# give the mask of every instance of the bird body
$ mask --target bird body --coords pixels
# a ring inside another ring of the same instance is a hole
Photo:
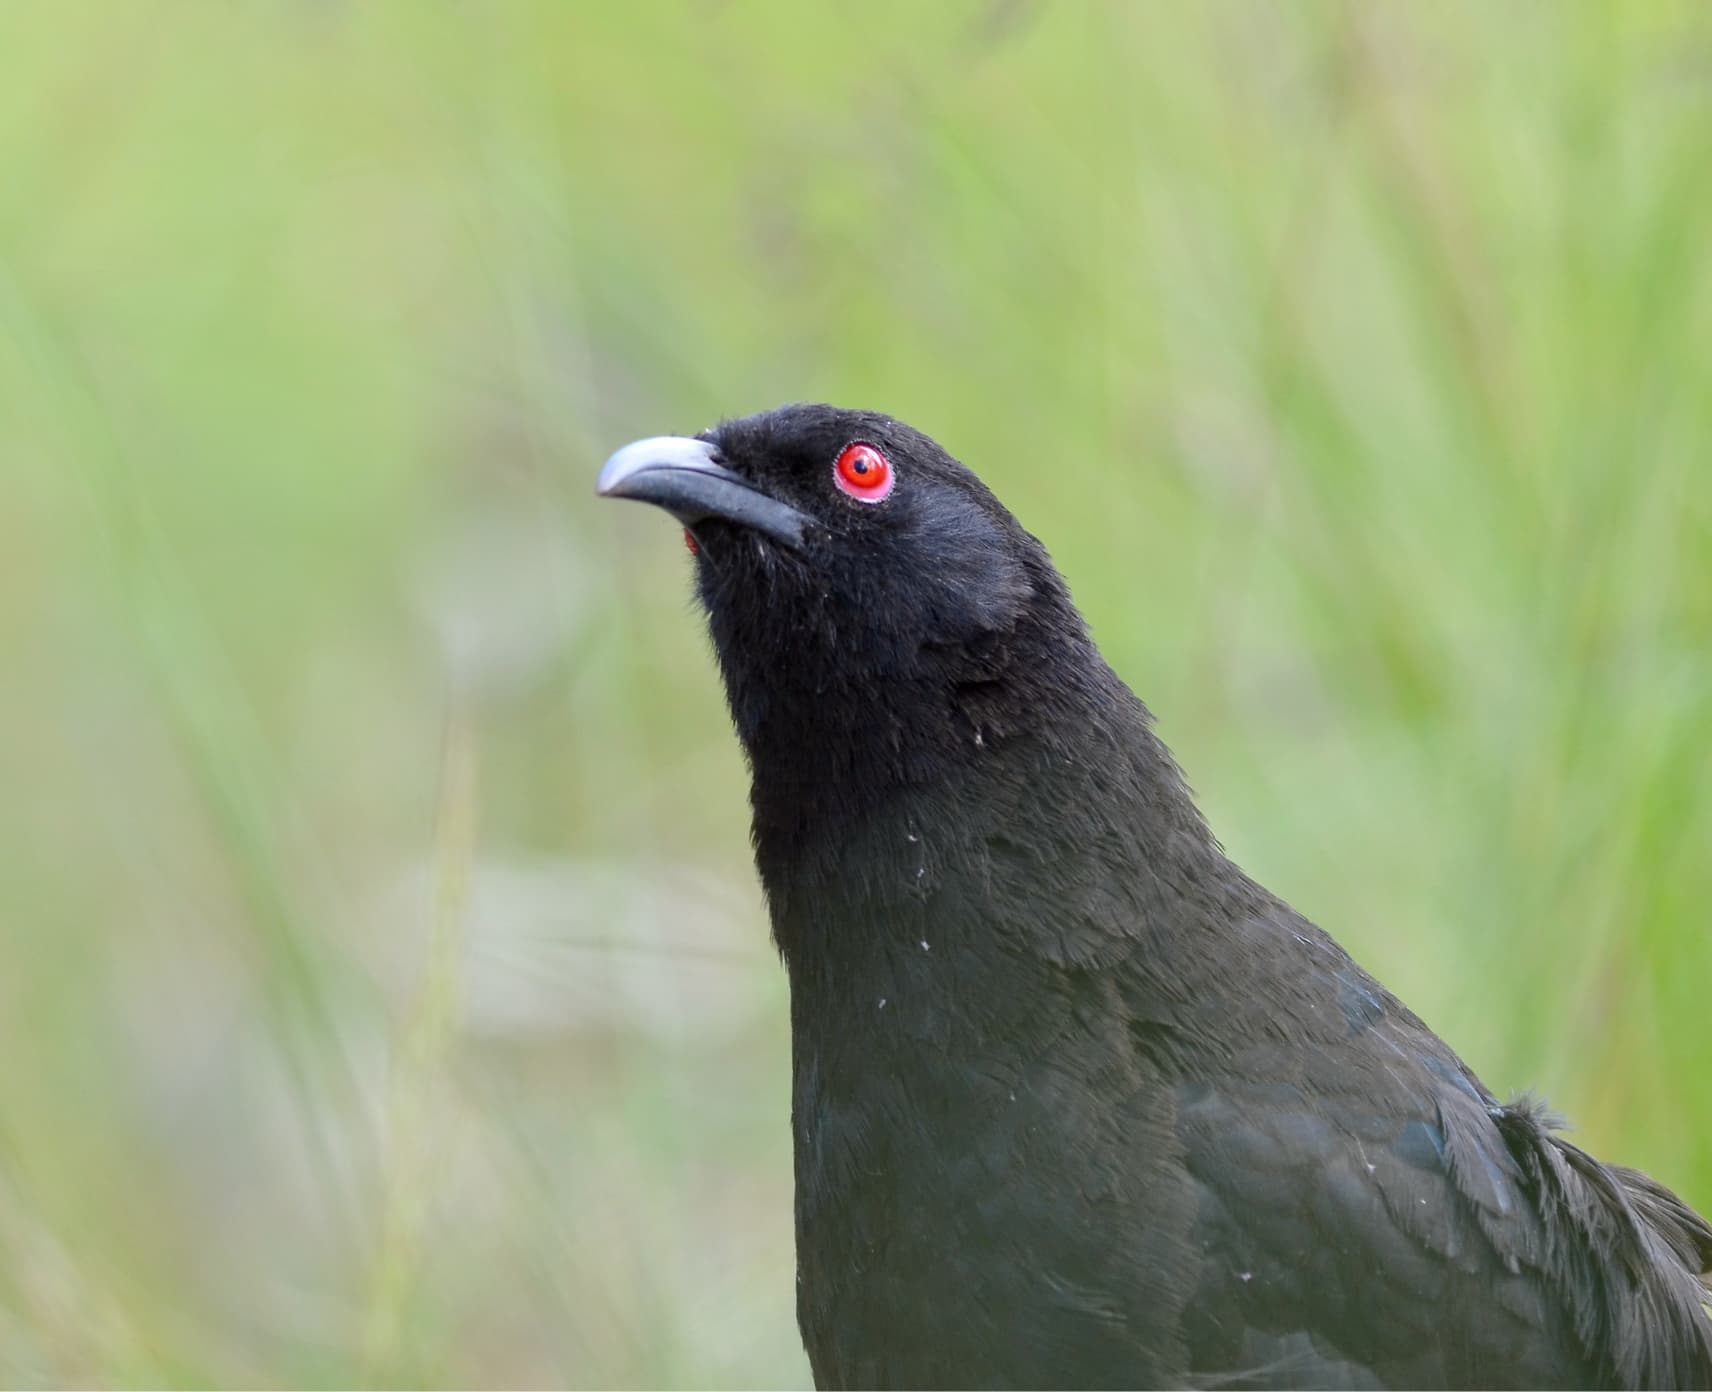
[[[1712,1386],[1712,1320],[1704,1307],[1712,1228],[1663,1186],[1571,1147],[1530,1104],[1501,1105],[1452,1051],[1321,931],[1234,866],[1208,830],[1144,707],[1100,656],[1049,557],[976,478],[924,435],[876,414],[803,405],[727,423],[695,441],[643,441],[609,461],[601,491],[666,505],[695,533],[698,588],[751,774],[755,857],[791,986],[799,1324],[819,1386]]]

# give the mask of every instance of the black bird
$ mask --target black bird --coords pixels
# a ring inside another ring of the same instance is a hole
[[[1103,660],[1047,554],[973,474],[922,433],[879,413],[796,404],[686,437],[637,441],[606,462],[598,492],[656,503],[684,522],[733,718],[751,768],[755,857],[791,988],[799,1326],[820,1387],[1108,1386],[1327,1387],[1712,1387],[1712,1226],[1641,1172],[1601,1163],[1559,1137],[1536,1105],[1499,1102],[1455,1053],[1321,930],[1249,878],[1220,851],[1142,704]]]

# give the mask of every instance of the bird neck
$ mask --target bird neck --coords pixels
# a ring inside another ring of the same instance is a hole
[[[803,972],[858,976],[871,967],[880,982],[938,937],[946,951],[996,931],[1038,937],[1032,953],[1068,966],[1131,952],[1135,939],[1187,899],[1218,894],[1232,874],[1144,707],[1089,647],[1057,670],[1050,690],[1015,686],[1004,678],[966,689],[933,739],[863,742],[835,720],[782,741],[788,760],[765,738],[750,747],[756,856],[778,944],[795,979]],[[1012,918],[1021,902],[1051,906],[1041,923]]]

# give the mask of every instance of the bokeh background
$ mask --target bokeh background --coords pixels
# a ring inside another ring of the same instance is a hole
[[[226,5],[16,4],[0,18],[0,1372],[5,1384],[791,1385],[808,1377],[793,1327],[785,992],[747,860],[745,781],[670,522],[590,495],[600,460],[621,442],[805,397],[890,410],[976,466],[1055,553],[1113,664],[1146,696],[1235,857],[1333,932],[1456,1045],[1497,1091],[1534,1086],[1575,1119],[1582,1143],[1712,1201],[1712,11],[1702,3],[1385,5],[502,3],[257,1]]]

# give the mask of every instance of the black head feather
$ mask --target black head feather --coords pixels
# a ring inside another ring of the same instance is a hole
[[[934,743],[950,709],[925,686],[981,672],[994,639],[1025,622],[1044,631],[1073,616],[1066,594],[1043,549],[975,476],[922,433],[877,413],[802,404],[724,423],[703,435],[725,464],[812,519],[801,549],[788,547],[742,526],[711,519],[697,529],[701,560],[697,579],[743,738],[752,751],[771,706],[813,707],[816,720],[837,716],[850,738],[891,725],[887,742]],[[834,464],[847,444],[871,443],[889,460],[896,486],[875,505],[847,497],[834,486]],[[1054,637],[1067,644],[1087,640],[1079,625]]]

